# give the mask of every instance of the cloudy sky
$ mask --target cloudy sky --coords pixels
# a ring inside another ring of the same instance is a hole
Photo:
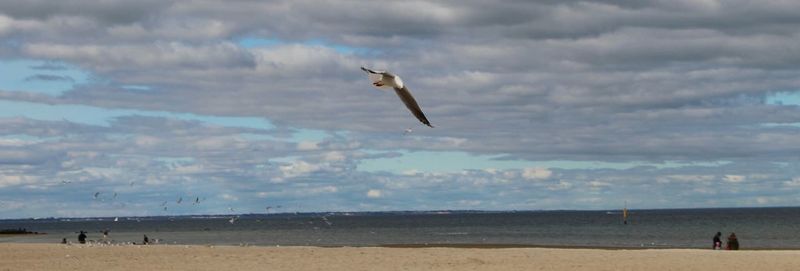
[[[797,1],[418,1],[89,1],[2,1],[0,12],[0,218],[64,216],[110,216],[265,212],[267,206],[282,206],[277,211],[358,211],[468,209],[491,210],[587,209],[638,208],[800,206],[800,15]],[[360,66],[389,70],[402,76],[436,129],[420,125],[393,93],[373,89]]]

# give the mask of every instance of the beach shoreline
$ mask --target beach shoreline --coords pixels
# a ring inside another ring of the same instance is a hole
[[[493,243],[404,243],[370,244],[330,245],[296,244],[257,244],[247,243],[235,244],[225,243],[217,244],[211,243],[205,244],[189,243],[191,244],[175,243],[156,243],[152,241],[151,245],[190,246],[214,246],[223,247],[227,246],[236,247],[240,246],[255,247],[306,247],[329,248],[441,248],[482,249],[536,248],[551,249],[584,249],[607,250],[704,250],[707,248],[693,247],[669,246],[654,246],[650,245],[642,246],[607,246],[585,245],[567,245],[533,244]],[[121,241],[110,238],[108,240],[100,239],[93,239],[87,240],[87,245],[109,245],[114,246],[137,245],[141,245],[140,241]],[[0,244],[55,244],[60,240],[53,239],[51,243],[40,240],[32,241],[7,241],[5,237],[22,237],[27,236],[24,234],[6,234],[0,236]],[[759,251],[800,251],[800,248],[790,247],[745,247],[738,250]],[[68,238],[69,245],[80,245],[73,239]],[[44,235],[47,233],[40,233],[37,235]]]
[[[172,245],[81,245],[0,243],[0,270],[141,270],[148,267],[160,270],[389,270],[707,270],[709,266],[730,267],[736,270],[792,270],[800,265],[800,250],[762,250],[720,251],[700,249],[615,249],[579,248],[532,248],[452,247],[324,247],[290,246],[273,247],[259,246]]]

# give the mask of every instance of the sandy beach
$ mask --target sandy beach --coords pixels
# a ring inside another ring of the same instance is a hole
[[[405,248],[357,247],[326,248],[318,247],[254,247],[159,245],[145,246],[100,246],[45,244],[6,244],[0,244],[0,270],[707,270],[711,269],[730,270],[796,270],[800,265],[800,251],[763,250],[753,251],[721,251],[686,249],[622,250],[594,249],[527,248]]]

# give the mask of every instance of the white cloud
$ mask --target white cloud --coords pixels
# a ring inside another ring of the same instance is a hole
[[[298,143],[297,144],[297,149],[303,151],[319,150],[318,142],[310,141],[302,141]]]
[[[0,15],[0,36],[4,35],[4,34],[10,30],[13,22],[12,19],[7,17],[8,16]]]
[[[664,178],[681,182],[706,182],[714,180],[716,177],[712,175],[704,175],[682,174],[678,174],[676,175],[672,175],[664,176]]]
[[[282,173],[282,176],[286,178],[291,178],[303,175],[319,170],[321,166],[316,164],[312,164],[304,161],[296,161],[286,165],[278,167]]]
[[[371,189],[367,191],[366,196],[369,198],[380,198],[384,196],[384,194],[382,190],[376,189]]]
[[[193,164],[191,165],[180,165],[176,167],[173,169],[175,173],[182,174],[198,174],[204,172],[204,169],[202,165],[197,164]]]
[[[228,193],[224,193],[220,195],[221,198],[226,201],[238,201],[239,199],[239,197],[234,195],[232,195]]]
[[[800,187],[800,177],[795,177],[788,181],[784,181],[783,183],[785,186],[792,187]]]
[[[598,181],[591,181],[588,184],[592,189],[596,189],[607,188],[611,186],[612,186],[612,184],[608,182]]]
[[[327,186],[317,187],[306,190],[306,191],[309,195],[313,195],[323,193],[335,193],[339,191],[338,187],[330,185]]]
[[[38,182],[39,178],[35,176],[17,175],[10,175],[0,174],[0,188],[5,187],[12,186],[16,186],[26,184],[33,184]]]
[[[546,168],[536,167],[534,168],[525,168],[522,173],[522,177],[528,180],[544,180],[550,178],[552,175],[552,171]]]
[[[746,180],[746,176],[740,175],[725,175],[724,178],[725,181],[731,183],[740,183],[745,181]]]
[[[331,162],[340,162],[345,161],[347,157],[341,152],[337,151],[326,152],[323,158],[324,161]]]
[[[572,188],[573,186],[573,184],[569,182],[561,180],[556,183],[548,185],[547,188],[549,190],[555,191],[560,190],[567,190]]]

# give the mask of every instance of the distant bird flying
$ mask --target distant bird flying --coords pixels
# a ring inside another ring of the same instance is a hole
[[[420,107],[408,89],[404,84],[399,76],[390,73],[386,71],[379,71],[368,69],[364,67],[361,67],[362,70],[368,73],[369,78],[373,83],[374,86],[378,88],[393,88],[398,96],[415,117],[421,122],[429,127],[433,127],[425,116]]]

